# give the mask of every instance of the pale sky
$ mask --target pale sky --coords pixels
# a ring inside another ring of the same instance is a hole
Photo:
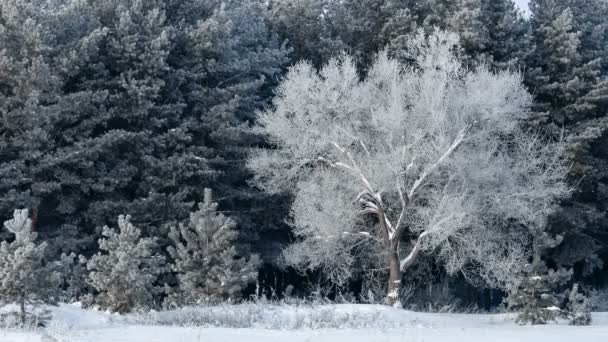
[[[514,1],[524,12],[528,13],[528,0],[514,0]]]

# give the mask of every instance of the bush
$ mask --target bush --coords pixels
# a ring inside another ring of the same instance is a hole
[[[591,307],[592,311],[601,312],[608,312],[608,287],[603,287],[605,288],[594,289],[590,291],[590,299]]]
[[[579,286],[575,283],[568,297],[567,316],[570,320],[570,325],[591,325],[591,302],[583,293],[579,291]]]

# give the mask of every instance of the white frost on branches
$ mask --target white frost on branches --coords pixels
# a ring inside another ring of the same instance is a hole
[[[20,308],[20,324],[26,324],[26,304],[53,303],[57,292],[57,283],[60,278],[53,265],[47,261],[46,248],[46,242],[36,243],[37,233],[32,230],[32,220],[28,217],[28,209],[14,210],[13,219],[4,222],[4,227],[14,235],[13,242],[4,241],[0,242],[0,306],[11,303],[17,303]]]
[[[199,203],[198,210],[191,213],[188,222],[170,228],[169,237],[174,244],[167,249],[174,261],[173,268],[178,280],[178,287],[165,301],[166,306],[215,302],[225,300],[236,300],[240,299],[244,290],[257,279],[259,263],[258,255],[252,255],[247,258],[239,255],[236,246],[239,232],[236,221],[218,211],[218,203],[213,201],[211,189],[205,189],[203,202]]]
[[[152,238],[141,238],[141,231],[130,222],[130,216],[120,215],[118,219],[118,231],[105,226],[102,233],[104,237],[99,240],[100,252],[93,256],[88,262],[87,267],[89,271],[89,283],[99,292],[95,302],[102,307],[121,313],[128,312],[134,309],[153,308],[158,296],[164,289],[156,284],[158,278],[165,270],[165,261],[164,257],[154,252],[156,248],[156,241]]]
[[[526,262],[530,237],[544,229],[545,219],[558,200],[568,195],[570,190],[564,181],[568,168],[561,158],[561,144],[547,142],[537,135],[522,129],[522,122],[528,115],[531,97],[522,84],[521,74],[511,72],[493,72],[483,66],[468,71],[456,56],[458,35],[438,30],[428,38],[422,31],[410,42],[409,51],[414,62],[411,66],[403,65],[380,52],[363,81],[351,57],[345,56],[331,60],[319,73],[307,62],[294,65],[278,89],[272,108],[260,114],[258,129],[276,149],[256,150],[248,165],[255,171],[254,184],[269,192],[291,192],[295,197],[291,210],[293,231],[300,240],[285,253],[288,262],[303,269],[322,269],[337,283],[348,279],[359,258],[378,258],[381,267],[387,267],[398,258],[398,269],[391,269],[391,274],[404,271],[415,262],[419,253],[436,251],[450,273],[462,271],[471,280],[480,278],[492,286],[507,287]],[[389,281],[389,292],[400,285]],[[390,279],[399,280],[402,274],[393,274]]]

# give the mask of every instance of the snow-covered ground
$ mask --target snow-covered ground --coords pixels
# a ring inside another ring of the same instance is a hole
[[[0,342],[188,342],[192,341],[211,342],[267,342],[272,341],[307,342],[375,342],[393,341],[414,342],[435,342],[520,341],[583,342],[608,341],[608,313],[595,313],[593,325],[585,327],[574,327],[563,324],[555,324],[544,326],[520,326],[513,323],[511,314],[441,314],[419,313],[380,306],[360,305],[285,306],[250,304],[212,308],[199,308],[142,315],[130,315],[122,316],[82,309],[77,306],[63,304],[57,307],[51,307],[53,318],[46,329],[25,332],[8,329],[0,329]]]

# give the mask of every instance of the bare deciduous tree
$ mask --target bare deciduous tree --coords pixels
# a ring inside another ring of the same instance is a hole
[[[561,144],[548,142],[522,128],[522,122],[528,115],[531,97],[522,84],[521,75],[511,72],[494,73],[482,65],[475,70],[467,70],[457,59],[457,35],[440,30],[427,37],[421,31],[411,42],[408,50],[414,63],[408,67],[380,53],[362,81],[352,60],[348,55],[333,60],[318,73],[309,63],[300,63],[292,68],[278,89],[272,108],[260,114],[258,128],[276,148],[256,150],[248,164],[255,173],[254,184],[269,192],[293,192],[292,221],[293,231],[300,240],[285,252],[286,262],[304,269],[322,269],[338,284],[349,278],[357,258],[376,258],[389,275],[387,302],[392,305],[399,303],[399,290],[403,273],[415,263],[420,253],[435,252],[450,273],[461,272],[470,279],[481,279],[491,286],[509,287],[528,258],[531,238],[543,231],[546,217],[556,202],[571,192],[565,181],[568,166],[561,160]]]

